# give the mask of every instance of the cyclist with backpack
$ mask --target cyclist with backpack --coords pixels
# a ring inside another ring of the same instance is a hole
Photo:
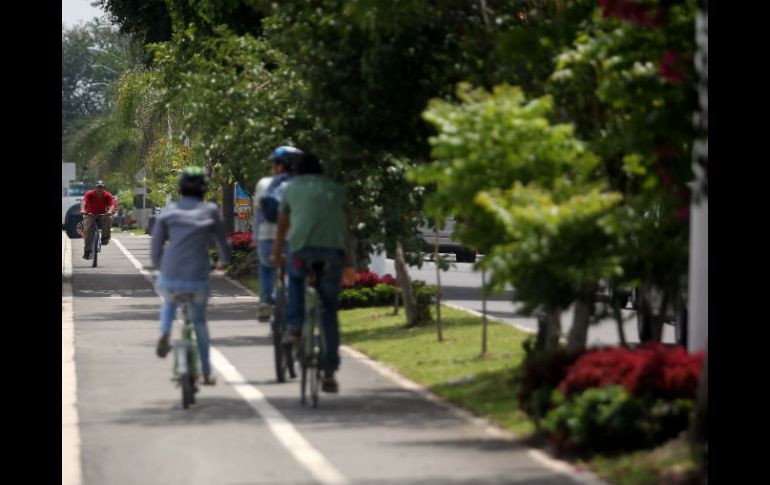
[[[252,247],[257,249],[259,262],[258,275],[260,283],[260,303],[258,309],[258,320],[267,321],[271,314],[271,307],[274,303],[274,296],[275,266],[270,260],[276,235],[276,225],[278,217],[278,210],[283,193],[291,180],[290,168],[292,159],[302,153],[299,149],[289,146],[282,146],[275,149],[269,157],[273,164],[273,176],[260,179],[256,186],[255,193],[255,204]]]

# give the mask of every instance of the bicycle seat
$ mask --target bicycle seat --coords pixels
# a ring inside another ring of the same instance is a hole
[[[308,266],[311,270],[312,271],[316,273],[320,273],[326,266],[326,261],[320,260],[313,260],[308,262]]]
[[[188,303],[192,302],[195,296],[193,293],[181,292],[183,293],[175,293],[173,296],[173,301],[176,303]]]

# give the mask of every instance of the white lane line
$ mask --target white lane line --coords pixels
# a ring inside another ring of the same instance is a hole
[[[269,403],[262,392],[254,386],[248,383],[232,364],[215,348],[211,346],[211,361],[214,366],[225,379],[241,396],[264,420],[273,434],[277,439],[311,475],[324,485],[344,485],[350,482],[316,449],[303,437],[283,414]]]
[[[270,404],[260,390],[247,382],[234,366],[215,347],[211,346],[210,351],[211,363],[225,379],[226,383],[232,385],[236,392],[264,419],[270,430],[277,439],[310,474],[323,485],[348,485],[348,481],[324,456],[307,441],[283,414]],[[147,278],[151,278],[151,274],[143,268],[140,262],[117,240],[113,239],[121,250],[135,266]]]
[[[127,249],[118,239],[113,237],[112,239],[118,247],[129,260],[139,271],[144,277],[149,282],[154,285],[154,282],[152,278],[152,274],[147,270],[143,266]]]
[[[62,285],[62,485],[80,485],[82,481],[81,467],[79,423],[77,404],[77,384],[75,366],[75,353],[73,307],[72,287],[69,281],[64,281]],[[64,257],[71,262],[71,246],[67,244]]]
[[[155,282],[150,271],[146,270],[139,260],[134,257],[130,252],[118,239],[113,237],[112,239],[123,253],[148,281],[154,286]],[[220,271],[216,271],[215,274],[222,274],[226,279],[237,287],[250,294],[248,295],[224,296],[212,296],[208,299],[220,299],[233,298],[247,300],[258,300],[259,298],[245,286],[238,282],[224,275],[224,273]]]

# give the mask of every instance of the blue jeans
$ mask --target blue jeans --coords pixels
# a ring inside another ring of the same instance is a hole
[[[337,370],[340,363],[338,348],[340,340],[337,314],[338,304],[344,261],[344,252],[338,249],[315,247],[306,247],[301,250],[292,254],[288,263],[289,267],[289,275],[287,317],[287,326],[301,326],[305,316],[304,300],[305,284],[305,278],[308,270],[307,266],[310,261],[324,261],[328,264],[322,272],[317,287],[321,303],[321,321],[325,337],[326,349],[325,364],[326,370]]]
[[[275,299],[275,275],[276,269],[274,265],[270,263],[270,258],[272,254],[274,240],[270,239],[262,239],[258,241],[257,247],[259,263],[258,274],[260,285],[260,303],[274,303]],[[289,246],[284,242],[284,254]]]
[[[184,293],[193,293],[194,297],[188,308],[188,315],[194,327],[203,373],[209,375],[211,371],[209,355],[209,337],[206,322],[206,309],[209,293],[209,280],[194,281],[186,280],[169,280],[161,274],[156,283],[156,290],[162,299],[160,319],[161,319],[161,331],[164,335],[170,333],[172,322],[176,316],[178,305],[173,300],[175,294]]]

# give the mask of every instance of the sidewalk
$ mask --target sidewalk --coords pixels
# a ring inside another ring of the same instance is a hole
[[[75,367],[75,349],[74,345],[75,335],[73,316],[73,303],[71,282],[72,268],[72,259],[71,242],[63,230],[62,235],[62,485],[79,485],[81,480],[79,424],[77,406],[77,387]]]

